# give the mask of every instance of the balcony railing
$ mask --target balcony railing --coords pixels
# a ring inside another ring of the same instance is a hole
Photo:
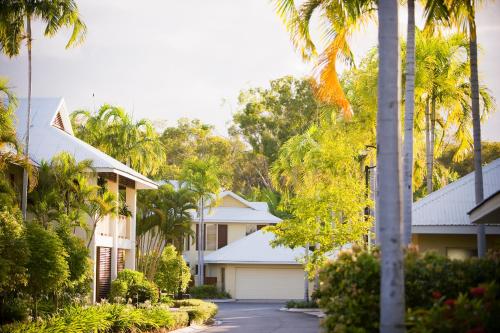
[[[118,238],[125,239],[130,239],[130,220],[127,216],[119,215],[118,219],[118,223],[117,227],[118,231]]]

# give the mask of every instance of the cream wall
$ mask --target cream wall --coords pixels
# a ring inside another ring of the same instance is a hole
[[[412,242],[417,245],[421,252],[430,251],[434,251],[443,255],[447,255],[448,249],[465,249],[474,251],[477,247],[476,235],[469,235],[457,234],[453,235],[447,234],[414,234],[412,238]],[[487,235],[487,245],[488,249],[500,249],[500,235]]]

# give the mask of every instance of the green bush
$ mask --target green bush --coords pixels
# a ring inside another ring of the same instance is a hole
[[[291,300],[286,303],[286,308],[308,309],[313,308],[318,308],[318,306],[317,302],[313,301],[303,301]]]
[[[379,299],[380,275],[379,254],[377,250],[372,253],[363,252],[359,248],[355,248],[350,251],[341,252],[336,260],[326,265],[321,274],[321,287],[318,295],[320,300],[319,304],[325,311],[327,315],[324,324],[329,332],[377,332],[379,324]],[[462,293],[479,284],[500,281],[500,258],[491,255],[485,259],[479,259],[475,258],[463,261],[454,260],[432,253],[419,254],[414,251],[409,251],[405,256],[405,282],[406,304],[409,311],[416,308],[428,308],[434,305],[436,294],[442,297],[455,299]]]
[[[232,298],[230,294],[224,291],[219,290],[216,286],[212,285],[200,285],[202,286],[197,286],[191,287],[188,291],[188,292],[191,296],[191,297],[199,299],[227,299]]]
[[[153,282],[149,281],[144,277],[143,273],[129,269],[125,269],[118,274],[117,279],[111,282],[110,300],[113,302],[128,302],[129,299],[135,304],[142,303],[148,301],[155,304],[158,300],[159,296],[158,288]]]
[[[187,312],[189,316],[189,323],[201,324],[206,322],[214,318],[218,311],[218,307],[213,303],[200,300],[196,299],[189,299],[185,300],[180,300],[174,301],[174,307],[178,307],[182,310]]]
[[[191,276],[190,270],[181,254],[178,254],[174,246],[172,245],[167,245],[164,249],[159,261],[158,268],[155,275],[154,281],[162,291],[172,295],[176,295],[180,292],[185,292],[188,286]]]

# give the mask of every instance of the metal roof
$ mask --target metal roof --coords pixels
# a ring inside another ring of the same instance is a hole
[[[472,226],[469,220],[467,213],[476,206],[475,201],[475,185],[474,174],[473,172],[426,196],[413,204],[412,213],[412,226]],[[487,165],[483,166],[483,173],[484,195],[485,198],[500,190],[500,158],[495,160]]]
[[[152,189],[157,188],[157,184],[148,178],[99,150],[74,136],[70,121],[63,98],[32,98],[31,107],[30,147],[30,158],[39,165],[42,160],[49,160],[56,155],[64,151],[73,155],[78,162],[87,159],[93,160],[93,167],[99,172],[112,172],[128,178],[137,182],[137,189]],[[17,124],[17,136],[21,143],[25,142],[27,107],[27,99],[20,99],[18,109],[16,110]],[[64,126],[63,130],[52,125],[54,120],[59,112]]]

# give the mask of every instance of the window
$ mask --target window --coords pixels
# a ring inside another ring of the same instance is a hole
[[[218,231],[218,237],[217,248],[219,249],[227,245],[228,241],[228,225],[223,224],[219,224],[217,225]]]
[[[212,251],[216,250],[217,242],[217,233],[216,235],[217,225],[215,224],[207,224],[206,227],[206,250],[211,251]]]
[[[257,225],[253,224],[247,224],[246,227],[246,234],[247,236],[255,232],[256,230],[257,232]]]
[[[190,251],[191,238],[190,235],[186,235],[188,236],[185,236],[184,241],[184,250],[186,251]]]

